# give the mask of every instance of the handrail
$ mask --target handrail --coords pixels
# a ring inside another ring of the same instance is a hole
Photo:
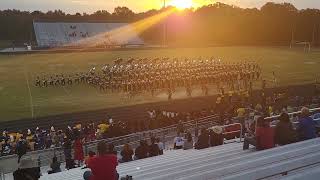
[[[243,136],[242,138],[243,131],[243,127],[241,123],[234,123],[232,124],[224,125],[223,128],[224,128],[236,125],[240,125],[240,130],[232,131],[225,133],[225,132],[223,133],[228,134],[236,132],[240,132],[240,136],[239,137],[241,143]]]
[[[153,130],[144,131],[130,134],[128,135],[123,136],[114,138],[110,138],[97,140],[86,143],[86,145],[89,145],[99,143],[97,142],[108,140],[106,141],[112,142],[114,140],[122,140],[126,138],[127,137],[137,136],[141,136],[147,134],[153,134],[166,131],[167,130],[174,128],[176,128],[178,124],[174,124],[166,127]],[[211,115],[197,119],[194,119],[189,121],[183,122],[183,125],[189,124],[193,122],[198,121],[198,123],[218,117],[217,115]]]
[[[266,117],[265,120],[278,118],[281,116],[279,115],[274,115],[276,116]],[[298,112],[287,113],[290,115],[288,116],[293,115],[300,114],[301,112],[302,111],[296,111]],[[320,109],[320,108],[312,108],[314,109],[309,109],[310,112],[319,111]]]

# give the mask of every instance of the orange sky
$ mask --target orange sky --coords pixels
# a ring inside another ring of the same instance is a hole
[[[126,6],[136,12],[146,11],[150,9],[160,9],[163,5],[163,0],[0,0],[0,9],[15,9],[32,11],[36,10],[40,10],[45,12],[51,10],[60,9],[68,13],[83,12],[90,13],[94,12],[98,10],[106,10],[113,13],[113,9],[118,6]],[[294,4],[298,9],[305,8],[316,8],[320,9],[320,0],[193,0],[193,6],[196,8],[203,5],[211,4],[217,1],[224,3],[241,7],[255,7],[259,8],[264,4],[269,1],[278,2],[288,2]],[[172,0],[167,0],[169,5]],[[178,0],[183,1],[185,0]]]

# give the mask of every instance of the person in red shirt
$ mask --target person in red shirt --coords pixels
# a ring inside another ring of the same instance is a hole
[[[82,164],[84,160],[83,145],[83,139],[79,137],[79,138],[76,139],[74,143],[74,161],[75,159],[78,163],[78,167],[80,167]]]
[[[118,180],[119,176],[116,170],[116,166],[118,165],[117,156],[113,154],[108,154],[108,150],[107,146],[105,142],[102,141],[98,143],[97,148],[98,152],[98,156],[94,157],[88,162],[88,167],[92,170],[90,171],[86,171],[83,176],[85,180]]]
[[[270,128],[270,122],[262,117],[259,117],[257,120],[257,126],[256,131],[254,136],[247,136],[244,138],[244,142],[243,147],[244,150],[249,149],[249,144],[250,144],[256,147],[257,150],[261,150],[273,148],[274,146],[274,130],[271,126]]]

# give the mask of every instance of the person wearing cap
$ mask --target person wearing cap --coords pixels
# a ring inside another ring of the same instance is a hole
[[[21,162],[19,163],[18,170],[16,170],[13,174],[14,180],[37,180],[39,179],[41,174],[40,169],[37,164],[37,162],[33,160],[29,157],[25,159],[21,159]]]
[[[309,109],[305,107],[304,106],[301,110],[301,117],[299,120],[298,128],[297,129],[299,137],[299,140],[303,141],[304,140],[312,139],[317,137],[316,130],[315,122],[313,120],[310,116]]]

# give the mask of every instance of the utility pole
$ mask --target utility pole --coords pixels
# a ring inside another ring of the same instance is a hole
[[[164,17],[163,28],[163,47],[167,46],[166,45],[167,27],[166,19]],[[163,8],[165,11],[166,5],[166,0],[163,0]]]

